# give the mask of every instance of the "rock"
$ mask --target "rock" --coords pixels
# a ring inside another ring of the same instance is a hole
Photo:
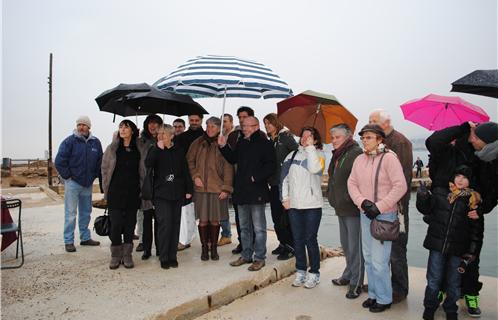
[[[18,176],[14,177],[10,180],[10,186],[15,187],[26,187],[27,183],[26,179],[21,177],[16,177]]]

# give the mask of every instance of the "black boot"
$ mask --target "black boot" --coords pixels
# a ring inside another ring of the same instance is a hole
[[[209,230],[207,225],[203,226],[199,225],[198,227],[200,238],[200,239],[202,246],[201,261],[205,261],[209,260],[208,245],[209,237]]]
[[[217,252],[217,240],[219,236],[220,225],[219,224],[217,225],[209,225],[210,230],[209,233],[211,241],[211,260],[219,260],[219,256]]]

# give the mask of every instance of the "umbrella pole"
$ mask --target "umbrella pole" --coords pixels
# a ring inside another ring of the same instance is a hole
[[[226,95],[227,90],[227,86],[225,83],[224,97],[223,101],[221,117],[220,118],[220,119],[223,124],[223,119],[225,112]]]
[[[321,104],[319,103],[317,107],[317,108],[313,122],[312,127],[314,128],[315,126],[318,114],[319,113],[321,108]]]
[[[113,117],[113,123],[115,123],[116,114],[114,114]]]

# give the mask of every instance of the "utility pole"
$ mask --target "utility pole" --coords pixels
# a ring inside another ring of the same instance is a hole
[[[48,171],[48,185],[51,186],[53,185],[52,180],[52,63],[53,57],[52,53],[50,53],[49,64],[49,75],[48,79],[49,91],[49,109],[48,130],[49,150],[47,163],[48,167],[47,169]]]

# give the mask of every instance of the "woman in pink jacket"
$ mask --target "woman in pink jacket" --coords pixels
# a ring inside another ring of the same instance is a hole
[[[370,232],[370,224],[372,219],[388,221],[394,221],[397,216],[397,203],[406,192],[407,188],[406,182],[400,162],[395,153],[387,149],[383,143],[385,134],[379,125],[368,124],[359,132],[364,148],[364,153],[356,158],[353,164],[352,171],[348,180],[348,190],[353,202],[357,205],[361,212],[362,248],[368,280],[368,299],[363,302],[362,306],[373,312],[383,312],[392,305],[392,290],[389,264],[392,241],[380,241],[373,238]],[[377,187],[377,196],[374,195],[376,173],[380,163]]]

